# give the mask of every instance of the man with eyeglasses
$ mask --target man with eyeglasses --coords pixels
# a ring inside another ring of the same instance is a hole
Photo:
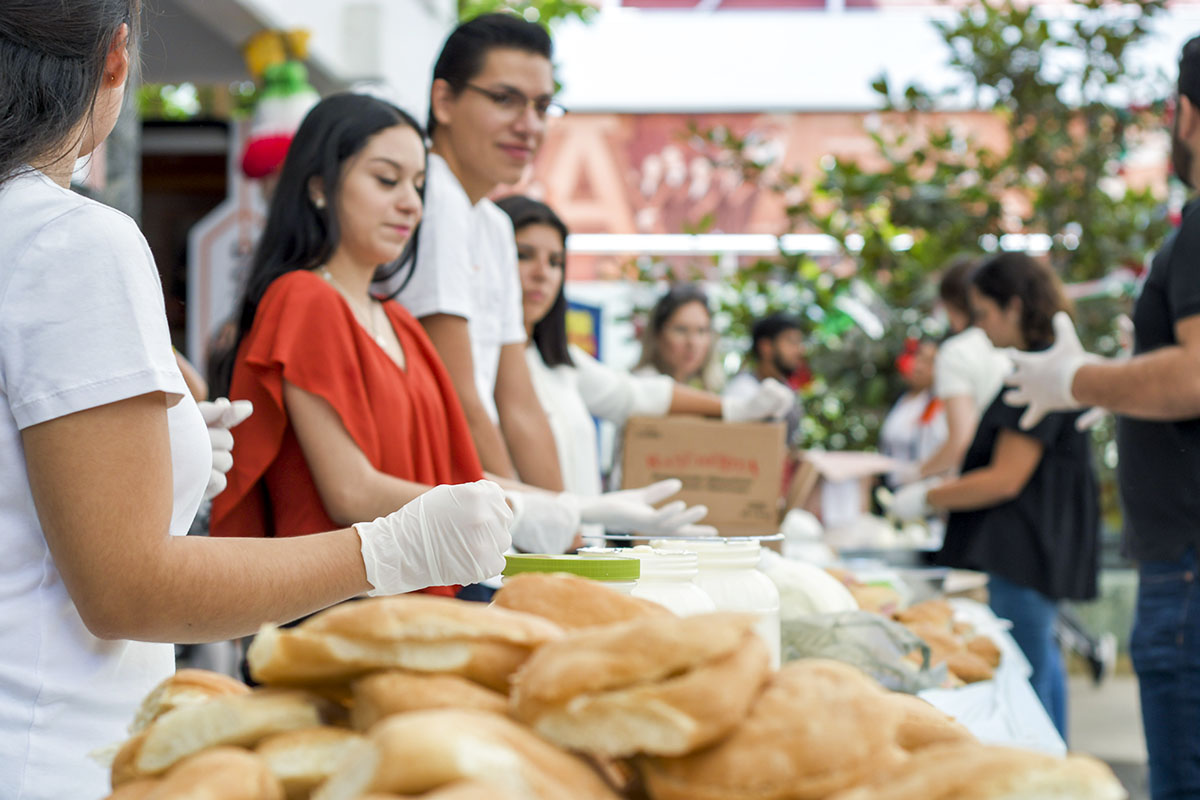
[[[420,320],[451,375],[486,472],[555,491],[562,490],[562,480],[545,414],[535,395],[524,356],[525,337],[514,234],[509,218],[486,197],[500,185],[518,182],[542,143],[547,117],[562,113],[554,103],[550,36],[540,27],[509,14],[485,14],[459,26],[448,38],[434,67],[428,128],[432,143],[428,161],[424,212],[411,275],[397,298]]]

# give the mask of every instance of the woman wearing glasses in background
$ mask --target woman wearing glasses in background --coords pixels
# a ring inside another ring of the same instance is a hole
[[[724,376],[714,346],[715,337],[707,296],[701,288],[691,284],[681,284],[673,287],[659,299],[651,312],[643,337],[643,351],[634,374],[661,374],[670,376],[678,383],[713,392],[720,392],[724,384]]]

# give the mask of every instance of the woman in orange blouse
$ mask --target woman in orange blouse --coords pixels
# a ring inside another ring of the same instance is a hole
[[[444,368],[419,324],[396,301],[374,297],[369,290],[384,265],[397,261],[421,217],[425,151],[418,123],[398,108],[367,95],[340,94],[325,99],[308,114],[291,146],[251,268],[241,307],[235,356],[226,368],[230,397],[253,400],[255,413],[237,429],[234,463],[226,490],[213,502],[213,536],[298,536],[383,516],[437,484],[471,482],[484,477],[460,405]]]

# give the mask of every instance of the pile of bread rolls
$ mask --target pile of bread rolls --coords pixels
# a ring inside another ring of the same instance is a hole
[[[914,696],[890,693],[853,667],[827,660],[800,660],[772,672],[767,652],[748,615],[718,613],[682,618],[589,581],[560,575],[525,575],[509,580],[492,606],[417,595],[370,599],[336,606],[291,628],[263,627],[247,655],[258,689],[212,673],[183,669],[147,697],[112,767],[113,800],[342,800],[400,798],[435,800],[795,800],[1078,799],[1119,800],[1127,795],[1105,765],[1084,756],[1058,758],[979,744],[964,727]]]

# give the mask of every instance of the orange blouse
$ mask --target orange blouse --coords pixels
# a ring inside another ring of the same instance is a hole
[[[213,536],[295,536],[341,528],[326,513],[283,403],[284,380],[330,403],[352,438],[376,469],[399,478],[429,485],[462,483],[482,479],[482,468],[453,385],[430,340],[413,316],[393,300],[383,306],[406,355],[404,369],[391,359],[357,321],[348,303],[335,288],[313,272],[298,269],[275,280],[264,294],[251,329],[239,347],[229,398],[252,400],[255,412],[234,429],[234,464],[227,476],[228,486],[213,502],[211,530]]]

